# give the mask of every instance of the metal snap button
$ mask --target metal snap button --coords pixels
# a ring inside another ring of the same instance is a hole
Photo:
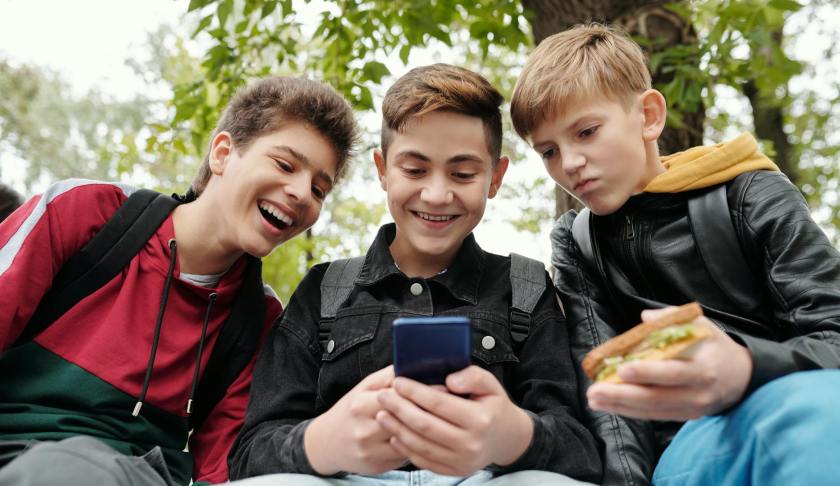
[[[495,339],[493,336],[487,335],[482,338],[481,343],[482,347],[487,350],[490,350],[494,348],[496,343]]]
[[[335,341],[331,339],[327,344],[327,348],[326,349],[328,354],[333,352],[335,348]]]
[[[413,282],[410,287],[410,291],[413,295],[418,296],[422,294],[423,292],[423,285],[417,282]]]

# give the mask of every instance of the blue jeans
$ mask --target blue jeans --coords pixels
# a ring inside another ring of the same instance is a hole
[[[840,476],[840,370],[822,370],[795,373],[775,380],[759,388],[737,407],[723,415],[706,417],[686,423],[665,451],[654,473],[653,481],[656,486],[727,485],[755,484],[762,485],[815,485],[838,484]]]
[[[374,476],[357,475],[353,474],[338,479],[292,474],[275,474],[255,477],[230,483],[237,486],[480,486],[517,486],[521,485],[536,486],[583,486],[592,484],[578,481],[556,473],[535,470],[521,471],[493,478],[489,471],[480,471],[468,477],[458,477],[438,475],[426,470],[410,471],[401,471],[397,470]]]

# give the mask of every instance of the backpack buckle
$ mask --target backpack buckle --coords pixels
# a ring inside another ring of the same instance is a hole
[[[526,340],[529,334],[530,326],[530,315],[516,309],[511,309],[510,314],[510,330],[513,341],[517,343],[520,343]]]

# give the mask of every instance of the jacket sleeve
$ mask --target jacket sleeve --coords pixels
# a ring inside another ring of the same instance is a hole
[[[309,463],[304,447],[304,432],[310,421],[317,416],[316,406],[318,375],[321,361],[317,330],[320,305],[320,287],[324,266],[314,266],[300,283],[283,314],[271,330],[255,367],[250,399],[243,426],[230,453],[228,461],[231,480],[273,473],[286,473],[317,474]]]
[[[759,171],[742,176],[747,180],[736,193],[738,200],[729,206],[737,208],[733,215],[747,254],[761,260],[762,278],[768,290],[772,304],[772,319],[776,322],[768,323],[780,335],[781,343],[736,332],[729,333],[748,348],[753,358],[753,372],[747,393],[774,379],[797,371],[840,367],[840,255],[810,215],[809,207],[799,191],[784,175],[778,172]]]
[[[516,470],[544,470],[556,472],[577,479],[596,483],[601,477],[601,460],[596,439],[585,425],[578,390],[578,382],[569,347],[569,337],[549,275],[545,273],[546,289],[532,314],[531,328],[528,337],[517,354],[520,360],[514,371],[515,388],[508,390],[514,402],[528,412],[534,422],[533,440],[530,446],[516,462],[506,467],[493,469],[499,472],[510,472]]]
[[[203,481],[216,484],[228,481],[229,475],[227,459],[235,439],[243,424],[256,360],[256,354],[237,378],[230,386],[223,397],[211,412],[200,429],[195,432],[190,441],[190,449],[194,462],[193,477],[196,481]],[[268,303],[266,308],[264,332],[261,339],[264,344],[267,332],[282,311],[281,303],[273,297],[268,297]]]
[[[33,197],[0,224],[0,321],[0,353],[9,348],[22,333],[44,295],[50,288],[56,274],[67,260],[92,238],[127,197],[122,189],[115,185],[90,181],[68,180],[51,185],[43,194]]]
[[[598,278],[590,273],[573,238],[571,228],[576,213],[570,211],[558,220],[551,233],[552,263],[554,270],[554,283],[559,292],[563,305],[570,337],[570,345],[579,383],[580,399],[588,425],[601,443],[601,454],[604,462],[603,473],[600,483],[606,485],[648,485],[656,462],[656,456],[652,424],[648,421],[631,419],[592,410],[586,404],[585,392],[591,382],[579,366],[588,351],[619,333],[611,324],[616,322],[610,309],[611,303]]]

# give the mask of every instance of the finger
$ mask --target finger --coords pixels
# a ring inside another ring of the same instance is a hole
[[[394,378],[394,373],[393,366],[391,365],[371,374],[366,377],[353,388],[368,390],[376,390],[386,388],[392,385]]]
[[[390,441],[391,446],[400,453],[405,455],[418,469],[426,469],[438,474],[450,476],[464,476],[467,474],[458,474],[461,472],[451,465],[437,462],[420,455],[413,452],[396,437],[393,437]]]
[[[505,392],[503,388],[493,374],[486,370],[474,365],[468,367],[447,376],[446,381],[447,388],[454,393],[464,395],[466,394],[484,396],[482,395],[497,395]]]
[[[400,422],[396,417],[385,411],[381,411],[376,415],[377,420],[381,425],[383,429],[387,430],[392,436],[398,438],[401,444],[405,446],[412,456],[421,456],[428,460],[444,463],[449,463],[454,456],[454,451],[446,446],[426,438],[418,434]]]
[[[380,392],[379,398],[381,406],[392,415],[404,426],[410,429],[415,433],[422,436],[431,441],[441,444],[457,443],[463,434],[462,430],[455,425],[437,416],[433,412],[425,410],[410,400],[400,395],[394,390],[385,390]],[[440,395],[447,396],[449,395],[438,392],[434,392]]]
[[[396,378],[393,387],[399,396],[403,398],[432,415],[461,428],[467,428],[473,421],[474,412],[470,401],[452,394],[439,391],[418,382],[404,378]]]
[[[641,318],[643,322],[655,320],[668,313],[672,311],[676,307],[671,306],[657,309],[646,309],[641,312]]]
[[[694,400],[703,392],[694,388],[682,387],[668,387],[640,386],[628,384],[597,384],[591,386],[587,392],[587,397],[591,408],[617,414],[640,418],[660,420],[683,419],[703,415]]]
[[[349,403],[350,414],[355,417],[373,419],[375,413],[383,408],[378,399],[378,395],[379,391],[369,391],[361,390],[359,391],[351,391],[353,394],[351,401]]]
[[[680,387],[698,387],[710,384],[711,372],[706,366],[704,361],[668,359],[666,360],[645,360],[624,364],[618,368],[617,374],[624,382],[633,384]],[[705,342],[698,345],[703,346]]]

